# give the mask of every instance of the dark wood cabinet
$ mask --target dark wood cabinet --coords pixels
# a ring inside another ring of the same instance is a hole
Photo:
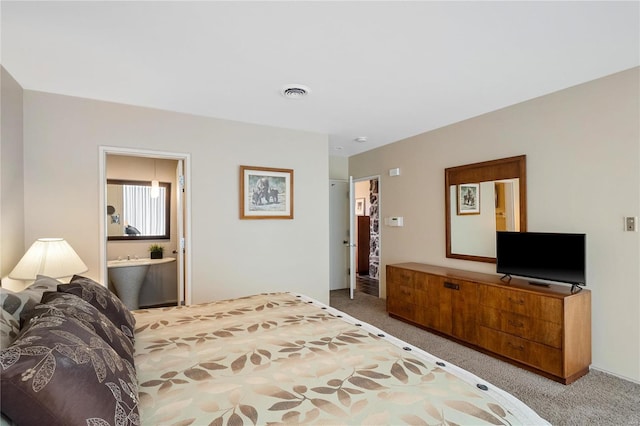
[[[591,294],[587,289],[572,294],[569,286],[558,285],[534,286],[523,280],[513,279],[507,284],[494,275],[459,270],[416,263],[387,265],[387,310],[390,316],[401,319],[566,384],[570,383],[588,372],[591,361]]]
[[[368,275],[369,271],[370,239],[370,216],[357,216],[357,272],[361,275]]]

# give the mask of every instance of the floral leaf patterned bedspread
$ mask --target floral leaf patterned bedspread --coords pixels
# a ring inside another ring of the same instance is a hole
[[[381,331],[307,297],[285,293],[265,294],[186,307],[161,308],[136,311],[135,360],[139,386],[139,406],[142,425],[199,425],[340,424],[483,425],[548,424],[520,401],[490,385],[488,392],[477,387],[480,379],[454,366],[440,362],[428,354],[389,336],[380,337]]]

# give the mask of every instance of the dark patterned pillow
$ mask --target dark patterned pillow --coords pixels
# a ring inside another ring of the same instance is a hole
[[[16,338],[20,329],[20,313],[24,310],[30,310],[35,304],[28,295],[18,293],[5,289],[0,289],[0,304],[2,308],[0,311],[0,349],[7,348]]]
[[[3,349],[9,346],[15,339],[19,331],[19,323],[13,316],[3,309],[0,312],[0,349]]]
[[[129,338],[121,331],[115,327],[111,321],[95,307],[74,294],[55,292],[45,292],[42,298],[42,303],[37,305],[21,318],[23,325],[35,318],[40,318],[48,316],[63,317],[71,318],[79,322],[80,325],[94,332],[113,348],[119,356],[126,359],[134,366],[134,349],[133,344]]]
[[[71,318],[48,316],[34,319],[26,323],[14,344],[0,352],[0,383],[2,390],[2,412],[16,424],[63,425],[140,425],[138,408],[137,383],[134,367],[125,359],[121,358],[104,340]]]
[[[107,317],[120,330],[133,341],[134,337],[133,331],[135,326],[135,318],[119,298],[106,287],[101,285],[89,278],[76,275],[74,275],[69,284],[64,284],[56,286],[58,291],[77,295],[95,307]]]
[[[0,315],[0,348],[4,349],[10,345],[16,338],[20,329],[20,316],[22,312],[30,310],[34,306],[40,301],[43,293],[47,291],[56,291],[57,286],[60,282],[52,278],[44,276],[38,275],[36,281],[21,291],[15,292],[4,288],[0,288],[0,304],[2,308]]]

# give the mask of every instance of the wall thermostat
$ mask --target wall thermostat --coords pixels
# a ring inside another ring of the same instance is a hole
[[[402,227],[403,225],[403,217],[391,217],[387,218],[387,224],[388,226],[397,227]]]

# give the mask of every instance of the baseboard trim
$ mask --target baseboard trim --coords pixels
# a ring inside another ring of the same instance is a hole
[[[158,308],[169,307],[173,307],[177,306],[177,301],[169,301],[171,302],[167,302],[156,304],[142,306],[138,309],[145,309]]]
[[[596,370],[603,373],[613,376],[620,379],[628,381],[633,383],[640,384],[640,380],[633,379],[620,374],[609,371],[603,368],[592,365],[590,367],[592,370]]]

